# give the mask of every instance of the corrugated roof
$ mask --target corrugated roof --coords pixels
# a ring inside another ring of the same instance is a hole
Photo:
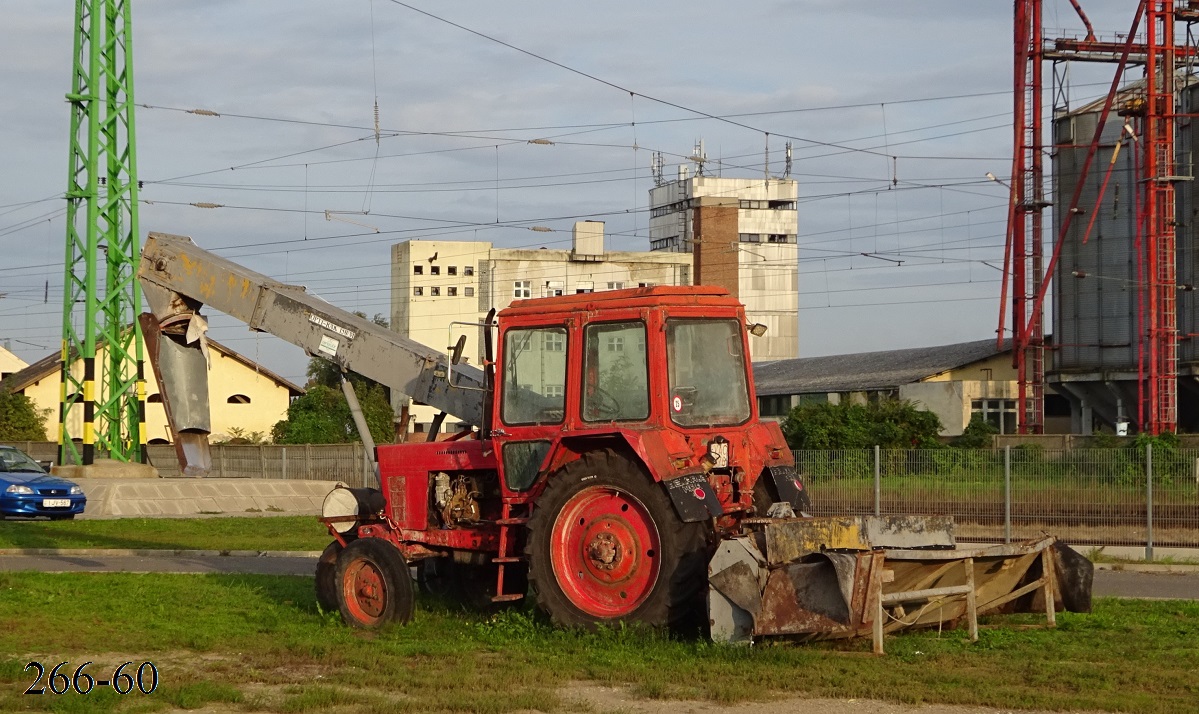
[[[989,339],[939,346],[804,358],[757,363],[753,367],[757,393],[763,396],[880,390],[895,388],[1010,351],[1010,345],[1005,343],[1005,350],[997,350],[995,340]]]

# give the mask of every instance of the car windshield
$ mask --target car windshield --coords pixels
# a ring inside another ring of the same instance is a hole
[[[22,452],[14,449],[0,449],[0,471],[13,472],[26,472],[43,473],[44,471],[40,465]]]

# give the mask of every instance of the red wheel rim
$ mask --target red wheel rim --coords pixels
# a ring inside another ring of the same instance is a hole
[[[596,617],[615,618],[629,615],[645,601],[657,583],[660,571],[660,540],[657,527],[645,506],[631,494],[615,488],[595,486],[581,491],[568,501],[555,519],[551,533],[551,559],[556,580],[569,600],[583,612]]]
[[[345,590],[345,600],[351,615],[357,620],[368,625],[373,625],[381,619],[386,607],[388,595],[384,577],[378,566],[367,560],[359,559],[346,568],[343,586]]]

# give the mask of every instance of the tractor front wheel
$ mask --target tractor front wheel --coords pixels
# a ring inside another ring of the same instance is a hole
[[[336,570],[337,560],[343,548],[338,541],[333,541],[325,548],[317,562],[315,573],[315,591],[318,604],[323,611],[330,612],[338,610]]]
[[[352,542],[338,555],[335,575],[337,603],[343,619],[347,624],[366,629],[375,629],[393,621],[403,624],[411,621],[415,602],[412,581],[409,569],[402,555],[393,544],[378,538],[363,538]]]
[[[527,548],[530,580],[540,606],[558,625],[591,627],[605,623],[634,622],[656,627],[682,628],[693,623],[704,611],[699,597],[705,584],[707,553],[707,531],[704,523],[683,523],[676,514],[664,489],[638,464],[613,451],[591,452],[553,476],[536,504],[529,525]]]

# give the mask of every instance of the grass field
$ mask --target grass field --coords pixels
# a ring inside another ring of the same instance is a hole
[[[180,518],[53,521],[0,521],[0,548],[107,548],[130,549],[267,550],[320,551],[332,540],[325,528],[314,516],[256,517],[184,519]]]
[[[585,633],[552,629],[526,607],[490,616],[465,611],[446,601],[421,601],[414,624],[370,634],[352,630],[316,607],[310,578],[270,576],[0,573],[0,711],[153,711],[176,708],[241,711],[447,712],[576,711],[588,708],[571,699],[567,685],[580,681],[627,687],[636,697],[742,702],[792,695],[989,705],[1007,708],[1084,709],[1135,712],[1194,712],[1199,706],[1199,602],[1100,600],[1092,615],[1061,614],[1058,629],[985,628],[971,645],[962,631],[906,633],[889,638],[886,658],[869,656],[869,642],[729,647],[626,630]],[[36,674],[23,668],[32,660],[51,667],[65,661],[68,675],[87,660],[93,677],[107,676],[123,662],[154,662],[161,678],[154,694],[125,694],[99,687],[88,694],[25,695]],[[1039,621],[1033,616],[1003,619],[1007,625]]]

